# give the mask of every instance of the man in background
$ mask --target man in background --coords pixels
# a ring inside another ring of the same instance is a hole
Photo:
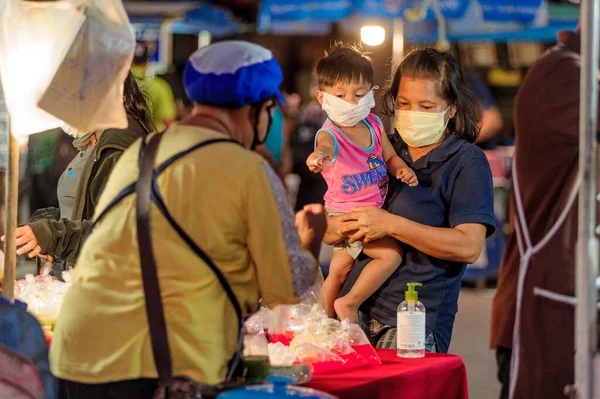
[[[491,92],[485,80],[479,76],[468,72],[467,79],[477,98],[482,114],[482,119],[480,123],[480,134],[476,143],[481,148],[485,150],[490,150],[495,148],[497,144],[496,136],[501,130],[503,126],[502,116]]]
[[[515,170],[521,197],[517,198],[514,191],[511,196],[511,227],[499,275],[498,285],[492,308],[491,347],[496,350],[498,377],[503,386],[501,398],[508,398],[510,383],[516,384],[514,398],[563,398],[565,390],[574,383],[574,305],[541,295],[540,289],[570,297],[575,295],[575,251],[577,236],[577,201],[569,208],[567,204],[578,175],[580,87],[580,49],[581,35],[578,27],[575,31],[563,31],[558,34],[558,44],[537,61],[529,70],[521,85],[515,101]],[[559,218],[566,211],[566,219],[546,244],[529,259],[522,297],[519,321],[518,348],[513,345],[513,334],[516,321],[519,271],[527,257],[520,255],[518,240],[528,232],[533,247],[541,242]],[[517,222],[515,205],[518,201],[522,203],[526,223]],[[511,369],[518,372],[512,382]]]
[[[134,56],[132,71],[139,80],[140,86],[149,98],[151,113],[154,124],[157,131],[162,131],[177,119],[177,109],[172,88],[167,81],[157,76],[147,76],[148,72],[148,63],[150,56],[150,48],[148,44],[144,43],[137,43]]]

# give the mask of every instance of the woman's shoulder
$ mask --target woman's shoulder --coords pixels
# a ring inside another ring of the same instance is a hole
[[[484,152],[480,147],[461,138],[457,138],[461,145],[459,149],[459,154],[469,159],[483,159],[488,160]]]
[[[452,161],[460,167],[466,166],[472,164],[477,164],[483,161],[487,163],[487,158],[483,150],[476,145],[467,141],[467,140],[454,136],[454,142],[452,146],[454,150],[451,157]]]

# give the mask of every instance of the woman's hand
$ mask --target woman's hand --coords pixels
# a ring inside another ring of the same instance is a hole
[[[38,241],[29,225],[25,225],[17,228],[15,232],[16,238],[17,255],[29,254],[28,255],[29,258],[33,258],[41,253],[41,249],[39,245],[38,246]]]
[[[29,258],[33,258],[37,256],[46,261],[52,262],[53,258],[49,255],[41,255],[41,248],[32,230],[29,225],[25,225],[17,228],[15,232],[16,238],[16,247],[18,248],[16,252],[19,256],[27,253]],[[1,239],[3,243],[5,240],[4,235]]]
[[[15,232],[16,238],[17,255],[22,255],[27,253],[29,258],[33,258],[39,255],[41,251],[38,241],[29,225],[25,225],[17,228]],[[3,243],[5,241],[5,237],[3,235],[2,239]]]
[[[303,248],[311,251],[317,260],[319,257],[321,243],[327,227],[327,218],[325,214],[323,206],[319,204],[309,204],[296,214],[295,221]]]
[[[349,236],[349,242],[362,241],[365,245],[368,243],[384,237],[390,234],[389,230],[391,214],[386,211],[376,207],[371,206],[353,208],[353,212],[341,216],[339,220],[343,223],[340,228],[340,233],[345,236]]]

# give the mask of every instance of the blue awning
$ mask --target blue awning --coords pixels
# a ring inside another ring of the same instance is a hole
[[[259,9],[258,24],[258,31],[264,33],[269,32],[272,25],[279,22],[302,21],[337,22],[348,18],[353,15],[364,17],[392,19],[393,18],[403,18],[407,10],[421,8],[425,0],[263,0]],[[532,23],[547,5],[546,0],[438,0],[439,7],[442,15],[449,20],[458,20],[464,17],[466,11],[475,4],[482,9],[483,21],[498,22],[505,22]],[[426,15],[426,19],[434,19],[433,11],[429,9]]]
[[[577,6],[571,5],[556,7],[548,4],[546,0],[493,0],[449,1],[440,0],[440,10],[448,18],[447,37],[451,42],[462,41],[530,41],[555,42],[558,31],[575,28],[577,22]],[[413,8],[422,4],[422,0],[382,0],[326,1],[303,0],[287,1],[287,5],[283,6],[284,0],[264,0],[261,9],[263,26],[259,16],[259,31],[280,34],[301,34],[328,35],[331,22],[339,22],[341,29],[347,33],[356,32],[357,26],[361,26],[377,18],[388,20],[402,14],[407,7]],[[438,37],[436,20],[428,18],[424,21],[415,23],[406,21],[404,27],[405,41],[413,43],[437,42]],[[334,12],[326,13],[327,2]],[[275,11],[274,15],[265,15],[265,11]],[[284,21],[279,18],[289,18]]]
[[[245,32],[247,27],[235,19],[233,15],[229,10],[216,6],[206,4],[202,1],[165,1],[151,2],[129,1],[125,0],[123,3],[129,15],[131,22],[137,30],[159,30],[161,25],[166,18],[174,19],[172,30],[174,34],[197,34],[204,29],[214,36],[221,36]]]
[[[509,21],[513,21],[525,23],[529,23],[535,20],[538,11],[542,5],[542,0],[477,0],[482,8],[484,20],[500,22]]]
[[[424,0],[413,1],[405,0],[394,1],[386,0],[355,0],[353,6],[353,12],[361,16],[381,18],[394,18],[403,17],[406,10],[413,8],[419,8]],[[469,5],[469,0],[438,0],[441,13],[444,17],[452,19],[461,18],[464,14]],[[435,19],[432,9],[428,11],[427,18],[431,19]]]

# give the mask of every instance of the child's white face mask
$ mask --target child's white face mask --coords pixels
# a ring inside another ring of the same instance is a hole
[[[375,105],[373,90],[377,88],[377,86],[372,89],[356,104],[349,103],[342,99],[330,94],[323,92],[323,99],[322,108],[327,114],[329,118],[339,126],[353,127],[368,116],[371,110]]]

